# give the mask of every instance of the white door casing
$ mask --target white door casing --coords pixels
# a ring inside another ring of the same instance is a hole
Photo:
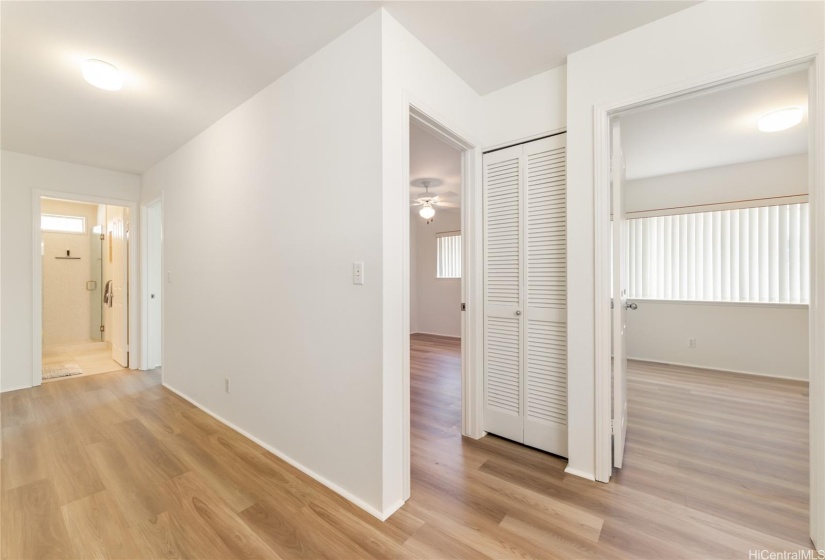
[[[123,208],[109,206],[107,210],[107,225],[108,247],[111,255],[112,287],[112,302],[109,316],[111,321],[106,328],[110,330],[110,341],[112,345],[112,358],[125,368],[129,366],[128,349],[128,312],[127,308],[128,280],[127,220]]]
[[[612,236],[613,244],[613,400],[613,464],[617,469],[622,467],[627,425],[627,363],[626,340],[627,286],[627,249],[628,227],[625,210],[623,187],[624,183],[625,164],[621,146],[620,118],[614,117],[611,122],[611,148],[612,152],[611,163],[613,232]]]

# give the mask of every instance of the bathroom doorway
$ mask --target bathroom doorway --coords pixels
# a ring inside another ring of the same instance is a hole
[[[129,207],[40,197],[40,236],[42,335],[41,373],[43,382],[121,370],[129,367]]]

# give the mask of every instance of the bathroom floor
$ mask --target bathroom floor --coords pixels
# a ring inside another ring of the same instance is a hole
[[[122,370],[126,369],[112,359],[110,345],[106,342],[91,342],[49,347],[44,347],[42,360],[44,372],[44,382],[48,382]],[[65,366],[69,368],[75,363],[83,373],[49,379],[45,378],[46,369],[55,366]]]

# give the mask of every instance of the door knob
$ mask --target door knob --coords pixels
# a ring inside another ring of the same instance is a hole
[[[518,316],[521,315],[522,312],[519,310],[518,310],[514,313]]]
[[[625,309],[634,310],[636,310],[638,307],[637,303],[633,302],[626,302],[625,305]]]

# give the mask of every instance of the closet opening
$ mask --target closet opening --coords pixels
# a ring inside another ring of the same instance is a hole
[[[565,458],[568,451],[567,402],[567,313],[566,132],[525,143],[486,153],[483,160],[484,176],[484,402],[483,425],[485,431]]]
[[[130,277],[133,270],[133,252],[130,241],[131,209],[127,206],[89,200],[78,200],[53,196],[37,196],[35,207],[35,292],[42,295],[35,299],[35,346],[33,384],[69,379],[128,369],[134,365],[130,352]]]

